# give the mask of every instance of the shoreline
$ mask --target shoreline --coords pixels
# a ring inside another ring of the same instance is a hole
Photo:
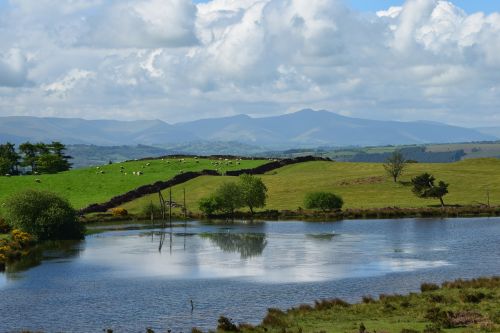
[[[268,210],[254,213],[253,218],[250,213],[242,212],[237,212],[231,217],[224,215],[218,215],[206,216],[202,214],[189,212],[187,216],[188,220],[201,220],[205,221],[216,220],[230,220],[283,221],[298,220],[318,222],[332,221],[351,220],[386,219],[419,218],[457,218],[480,217],[500,217],[500,206],[485,207],[483,206],[473,206],[451,207],[452,206],[443,208],[439,207],[419,208],[405,208],[393,207],[366,209],[346,209],[341,211],[331,212],[324,212],[300,210]],[[89,216],[81,217],[83,224],[109,222],[141,221],[150,220],[150,217],[138,215],[114,216],[110,213],[101,213]],[[172,217],[177,220],[184,220],[184,214],[173,213]]]
[[[432,283],[422,283],[419,293],[412,292],[404,295],[396,294],[381,294],[375,298],[370,295],[363,296],[360,302],[352,304],[338,298],[317,300],[312,304],[301,304],[284,311],[276,308],[270,308],[260,324],[254,326],[246,323],[235,323],[229,318],[220,316],[216,332],[264,332],[268,333],[293,332],[330,332],[334,333],[349,332],[367,333],[372,332],[433,333],[452,332],[497,332],[500,328],[500,275],[492,277],[483,277],[467,280],[458,279],[453,281],[446,281],[439,285]],[[203,333],[201,329],[193,328],[192,333]]]

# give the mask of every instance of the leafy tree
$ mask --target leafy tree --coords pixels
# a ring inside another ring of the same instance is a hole
[[[4,174],[8,173],[11,174],[17,174],[18,172],[19,156],[15,149],[15,145],[11,143],[7,142],[6,144],[0,144],[0,158],[2,158],[2,168],[7,170],[3,170],[8,172],[1,173]]]
[[[442,181],[435,185],[435,177],[428,173],[424,173],[412,179],[412,184],[413,186],[412,191],[417,197],[422,198],[435,198],[439,199],[442,207],[444,207],[444,203],[443,198],[448,192],[448,186],[450,185]]]
[[[0,155],[0,175],[5,175],[10,173],[11,171],[11,167],[12,165],[10,160],[4,157],[1,157]]]
[[[13,195],[7,199],[5,209],[5,219],[12,228],[19,229],[29,233],[39,240],[52,240],[79,239],[83,238],[84,228],[82,224],[78,221],[77,214],[68,201],[52,193],[43,191],[31,190],[27,190]]]
[[[210,216],[214,214],[215,212],[219,210],[218,201],[215,195],[212,195],[207,197],[203,198],[199,201],[199,208],[205,215]]]
[[[384,168],[388,174],[390,176],[393,178],[394,182],[397,182],[397,178],[402,175],[408,163],[408,162],[400,151],[394,151],[392,155],[388,158],[384,164]]]
[[[261,178],[246,174],[244,174],[239,177],[239,185],[241,193],[242,200],[244,204],[248,207],[252,215],[254,214],[254,208],[261,208],[265,206],[267,195],[267,188]]]
[[[341,209],[344,203],[342,198],[334,193],[326,192],[311,192],[306,195],[304,202],[306,209],[320,209],[325,212],[338,209]]]
[[[31,167],[31,171],[34,172],[36,171],[36,163],[38,156],[38,150],[37,145],[33,144],[29,142],[25,142],[19,146],[19,149],[23,156],[23,160],[21,164],[23,166],[27,167],[27,166]]]
[[[50,173],[48,174],[57,173],[63,171],[69,170],[69,163],[62,157],[58,156],[54,154],[43,154],[37,158],[37,171],[44,173]]]
[[[218,209],[234,218],[234,212],[239,208],[244,206],[243,198],[240,187],[237,183],[233,182],[226,182],[217,189],[215,193],[215,198],[217,205]]]

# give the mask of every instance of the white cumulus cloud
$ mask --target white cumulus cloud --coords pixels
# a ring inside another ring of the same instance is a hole
[[[343,0],[215,0],[195,5],[189,0],[37,0],[11,0],[0,15],[0,87],[0,115],[16,113],[37,115],[84,116],[88,118],[159,118],[171,122],[242,113],[262,116],[289,112],[304,108],[321,108],[358,117],[381,119],[413,120],[424,119],[464,125],[486,125],[500,121],[500,75],[500,13],[467,13],[449,1],[427,0],[408,0],[401,6],[381,9],[371,14],[355,12]]]

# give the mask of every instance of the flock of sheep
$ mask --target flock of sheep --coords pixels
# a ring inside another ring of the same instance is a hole
[[[225,165],[225,166],[240,165],[242,160],[241,158],[233,161],[228,159],[218,158],[218,161],[211,161],[211,165],[216,166],[216,171],[219,171],[219,168]],[[104,174],[106,173],[101,166],[96,166],[96,174]],[[142,171],[132,171],[131,175],[140,176],[145,173]],[[181,164],[188,163],[185,158],[181,158],[176,160],[176,162]],[[120,172],[124,175],[128,175],[128,172],[125,171],[125,168],[122,164],[120,167]],[[142,166],[142,169],[146,169],[146,168],[151,166],[150,161]],[[165,161],[169,165],[174,160],[166,160],[162,157],[161,161]],[[200,163],[198,157],[194,157],[195,163]],[[178,172],[182,173],[185,171],[181,170]]]

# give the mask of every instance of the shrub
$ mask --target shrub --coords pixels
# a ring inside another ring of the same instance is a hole
[[[32,236],[28,233],[20,230],[14,229],[11,234],[13,242],[17,243],[20,247],[24,247],[31,244],[34,241]]]
[[[11,228],[6,222],[6,221],[1,218],[0,219],[0,233],[9,233],[11,229]]]
[[[263,320],[263,325],[274,327],[279,327],[284,328],[288,327],[288,325],[285,319],[286,316],[284,312],[279,309],[273,308],[269,308],[266,316]]]
[[[211,194],[211,196],[203,198],[199,201],[199,208],[205,215],[210,216],[214,214],[219,208],[218,203],[215,196]]]
[[[481,292],[472,292],[468,293],[462,293],[460,296],[463,302],[476,304],[481,302],[481,301],[487,297],[487,295]]]
[[[438,285],[431,283],[423,283],[420,288],[421,292],[425,292],[438,290],[440,289]]]
[[[221,316],[218,321],[218,325],[217,329],[220,330],[228,332],[238,332],[240,331],[238,327],[228,318],[223,316]]]
[[[342,198],[332,193],[326,192],[313,192],[307,194],[304,201],[305,207],[308,209],[320,209],[325,212],[342,208],[344,202]]]
[[[349,307],[350,305],[349,303],[341,299],[337,298],[329,300],[320,300],[315,301],[315,309],[320,310],[325,310],[330,309],[336,306],[341,307]]]
[[[28,190],[16,194],[7,199],[5,211],[6,222],[12,227],[28,233],[32,235],[39,240],[50,240],[79,239],[83,238],[84,230],[83,225],[77,220],[77,214],[68,201],[52,193],[43,191],[32,190]]]
[[[112,215],[115,216],[126,216],[128,215],[128,211],[126,209],[119,207],[115,208],[112,208],[111,211]]]

